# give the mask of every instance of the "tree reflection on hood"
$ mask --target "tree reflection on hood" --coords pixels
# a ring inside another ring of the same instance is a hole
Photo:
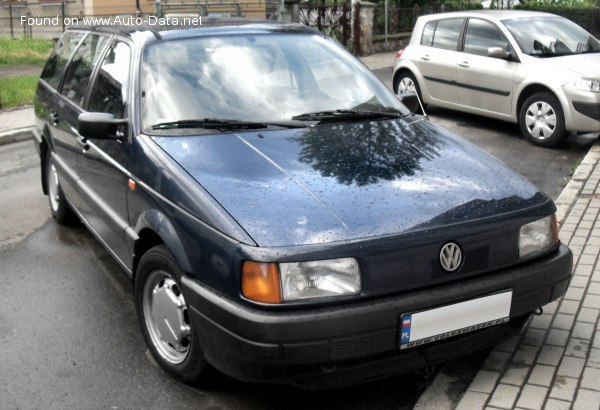
[[[431,159],[439,155],[439,146],[443,143],[442,136],[435,127],[423,127],[400,120],[376,121],[329,126],[317,126],[307,129],[299,139],[301,145],[300,160],[310,165],[324,176],[335,177],[338,183],[362,186],[375,183],[381,180],[391,180],[405,176],[412,176],[418,171],[422,170],[420,163],[422,159]]]

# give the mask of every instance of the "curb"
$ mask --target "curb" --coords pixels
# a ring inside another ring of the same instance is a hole
[[[561,226],[579,197],[587,181],[591,175],[595,167],[600,161],[600,141],[596,141],[592,146],[580,164],[569,182],[555,202],[557,209],[556,215],[559,225]]]
[[[562,226],[569,213],[581,195],[584,188],[594,169],[600,161],[600,140],[597,140],[591,147],[572,177],[555,202],[557,209],[556,214],[559,227]],[[414,409],[422,410],[435,408],[437,410],[451,410],[455,409],[464,393],[471,384],[472,381],[467,385],[462,394],[458,395],[458,399],[449,397],[455,386],[460,380],[447,366],[448,361],[437,374],[434,380],[423,393],[415,405]],[[474,375],[480,370],[478,368]]]
[[[18,142],[33,138],[32,137],[32,127],[23,128],[1,132],[0,133],[0,146],[16,142]]]

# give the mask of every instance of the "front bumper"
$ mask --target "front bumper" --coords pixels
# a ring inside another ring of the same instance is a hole
[[[566,130],[577,132],[600,132],[600,94],[596,93],[568,89],[564,89],[566,98],[568,102],[569,110],[565,112]]]
[[[190,307],[192,324],[197,327],[200,340],[207,360],[220,371],[240,380],[290,383],[312,388],[322,388],[371,380],[417,369],[488,347],[517,332],[531,312],[563,295],[566,291],[571,277],[572,253],[562,244],[556,252],[521,266],[434,288],[354,303],[315,308],[282,310],[263,310],[235,302],[216,293],[196,280],[187,276],[182,279],[183,292]],[[402,314],[471,299],[512,288],[513,296],[509,322],[501,325],[414,348],[399,351],[399,319]]]

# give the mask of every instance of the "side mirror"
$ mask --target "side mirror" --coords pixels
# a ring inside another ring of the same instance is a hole
[[[127,126],[129,120],[125,119],[115,119],[114,115],[109,113],[87,112],[85,113],[81,113],[78,118],[78,133],[84,138],[88,139],[111,140],[115,140],[122,139],[126,133],[121,126]]]
[[[416,113],[421,109],[421,105],[418,97],[416,93],[412,92],[397,94],[398,99],[408,108],[411,113]]]
[[[511,53],[500,47],[490,47],[492,48],[488,48],[488,56],[494,58],[502,59],[506,59],[507,60],[511,58]]]

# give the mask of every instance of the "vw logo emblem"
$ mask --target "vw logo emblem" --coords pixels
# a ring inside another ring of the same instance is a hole
[[[440,263],[442,268],[447,272],[452,273],[457,271],[461,266],[463,261],[462,252],[458,244],[453,242],[449,242],[442,247],[440,254]]]

